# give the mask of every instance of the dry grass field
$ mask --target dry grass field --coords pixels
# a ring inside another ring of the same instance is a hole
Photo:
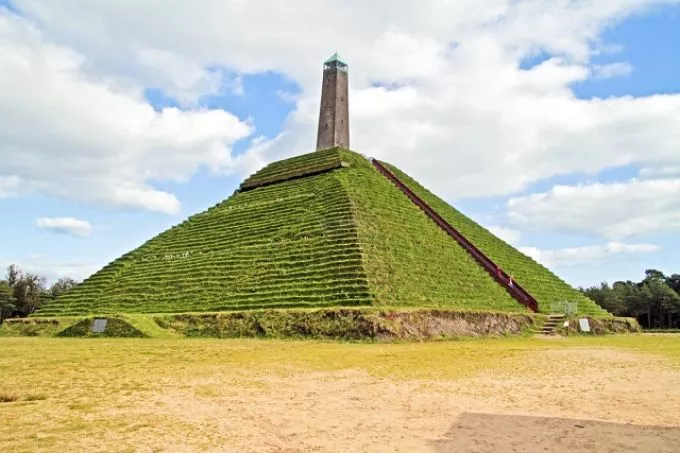
[[[120,452],[189,451],[338,452],[371,451],[496,452],[554,451],[559,452],[677,452],[680,444],[680,336],[667,334],[553,339],[524,338],[471,340],[409,344],[359,344],[301,341],[150,339],[94,339],[0,338],[0,452]]]

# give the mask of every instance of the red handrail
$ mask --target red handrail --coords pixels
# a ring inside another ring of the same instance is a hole
[[[419,197],[409,188],[395,175],[380,162],[372,158],[368,158],[377,170],[398,187],[407,197],[430,217],[435,223],[452,237],[500,284],[521,304],[527,307],[534,312],[538,312],[538,304],[534,297],[522,287],[504,271],[445,220],[423,200]]]

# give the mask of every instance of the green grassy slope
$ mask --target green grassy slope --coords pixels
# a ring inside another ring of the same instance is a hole
[[[472,258],[366,160],[356,153],[336,149],[304,155],[269,165],[246,180],[239,193],[155,237],[116,260],[34,315],[47,317],[98,314],[211,312],[268,308],[300,308],[366,306],[436,307],[471,310],[526,311],[472,259]],[[550,272],[501,241],[394,169],[400,176],[476,244],[509,271],[538,298],[543,307],[555,297],[574,299],[580,295]],[[600,313],[595,305],[581,300],[581,308]]]
[[[375,305],[439,307],[449,307],[521,312],[527,309],[517,302],[480,267],[462,248],[434,223],[396,187],[376,170],[368,161],[355,153],[343,152],[342,160],[351,164],[349,168],[338,173],[338,177],[349,192],[355,208],[360,241],[365,255],[366,272],[373,292],[376,296]]]
[[[391,171],[406,185],[433,208],[448,222],[484,253],[511,275],[528,291],[539,301],[539,311],[544,312],[550,311],[550,303],[563,300],[578,301],[578,309],[580,313],[595,315],[608,315],[608,313],[591,300],[580,293],[543,266],[506,243],[478,224],[436,196],[403,172],[393,166],[386,164]]]
[[[349,198],[339,181],[330,173],[284,182],[240,193],[168,230],[112,263],[38,313],[37,316],[59,316],[90,313],[127,313],[213,311],[258,308],[345,306],[368,305],[371,301],[363,266]]]
[[[284,160],[272,163],[248,178],[241,184],[240,189],[248,189],[287,180],[333,169],[341,167],[341,162],[340,155],[337,149],[329,149]]]

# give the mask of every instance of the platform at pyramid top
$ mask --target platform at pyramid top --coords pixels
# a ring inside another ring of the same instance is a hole
[[[245,310],[264,308],[307,308],[355,306],[428,307],[515,312],[527,311],[492,276],[365,158],[353,152],[335,148],[272,163],[245,180],[233,196],[175,226],[114,261],[39,312],[35,316],[53,316],[125,313],[170,313]],[[389,169],[477,247],[517,280],[538,302],[539,311],[550,311],[550,303],[567,300],[579,302],[579,313],[606,314],[601,308],[542,266],[481,227],[391,165]]]

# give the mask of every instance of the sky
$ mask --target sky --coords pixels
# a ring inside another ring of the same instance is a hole
[[[68,275],[80,280],[162,231],[230,196],[245,177],[272,161],[314,151],[318,116],[322,62],[337,50],[349,65],[352,150],[391,162],[495,234],[547,266],[572,285],[589,286],[603,281],[640,280],[648,267],[680,274],[680,7],[680,1],[618,0],[500,0],[422,1],[310,0],[275,2],[260,0],[123,0],[0,0],[0,267],[14,263],[53,280]]]

